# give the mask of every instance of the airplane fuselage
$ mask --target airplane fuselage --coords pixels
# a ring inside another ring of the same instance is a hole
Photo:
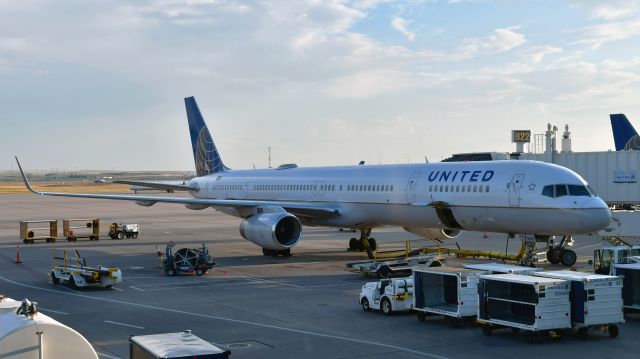
[[[591,192],[586,182],[578,175],[563,167],[535,161],[492,161],[488,162],[454,162],[423,164],[383,165],[245,170],[226,171],[192,179],[189,184],[200,189],[189,192],[196,198],[293,202],[306,202],[334,206],[341,215],[328,218],[299,218],[306,225],[360,228],[388,226],[453,229],[546,235],[563,235],[591,233],[607,225],[610,219],[610,212],[605,203]],[[228,207],[214,207],[228,214],[241,217],[247,216],[242,210]],[[547,194],[542,194],[546,186]],[[547,192],[550,185],[552,193]]]

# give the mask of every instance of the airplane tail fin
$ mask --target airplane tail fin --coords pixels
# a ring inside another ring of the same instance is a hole
[[[227,170],[230,170],[224,164],[201,114],[194,97],[188,97],[184,99],[188,121],[197,176],[202,176]]]
[[[610,119],[615,143],[616,151],[620,151],[625,149],[625,147],[631,138],[639,136],[638,134],[627,118],[624,114],[610,114]]]

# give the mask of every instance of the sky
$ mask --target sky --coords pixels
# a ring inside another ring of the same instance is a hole
[[[351,165],[363,160],[376,164],[439,161],[457,152],[514,151],[510,136],[511,129],[528,129],[541,134],[549,122],[560,128],[569,123],[575,151],[600,151],[614,148],[608,114],[624,112],[640,129],[640,1],[573,1],[391,0],[276,1],[176,0],[101,1],[73,0],[0,0],[0,169],[13,169],[13,156],[18,154],[26,169],[190,170],[194,168],[183,97],[195,96],[226,166],[233,168],[267,167],[267,147],[271,147],[272,164],[296,163],[302,166]]]

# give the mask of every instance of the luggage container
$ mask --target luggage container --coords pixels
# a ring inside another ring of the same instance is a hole
[[[601,329],[612,337],[617,337],[619,330],[616,324],[624,322],[622,291],[623,281],[621,277],[572,271],[547,271],[534,273],[533,275],[548,278],[562,279],[570,281],[571,322],[573,326],[578,332],[579,337],[586,338],[589,328]]]
[[[569,293],[569,282],[565,280],[513,274],[479,275],[478,291],[479,295],[478,320],[485,325],[482,332],[486,335],[491,335],[493,329],[497,327],[510,327],[513,331],[526,330],[530,332],[530,341],[534,338],[536,333],[571,328]]]
[[[197,358],[208,359],[229,358],[230,351],[225,351],[215,346],[192,334],[190,330],[180,332],[138,336],[131,336],[129,339],[129,351],[131,359],[170,359]]]
[[[466,317],[475,317],[478,309],[478,294],[477,290],[478,276],[486,273],[485,271],[463,268],[440,267],[436,268],[413,269],[414,295],[413,306],[419,321],[424,321],[427,315],[441,315],[452,318],[451,322],[452,326],[456,326],[459,320]]]
[[[632,264],[615,264],[613,267],[614,274],[617,276],[623,276],[623,286],[622,290],[623,306],[625,309],[634,310],[640,310],[640,263],[634,263]]]
[[[63,234],[68,241],[77,241],[78,238],[87,238],[90,240],[99,240],[100,232],[100,219],[63,219]]]
[[[489,273],[487,274],[520,274],[524,275],[542,271],[542,268],[529,267],[497,263],[489,262],[491,263],[486,263],[468,264],[464,265],[464,268],[479,270],[484,271]]]
[[[58,220],[34,220],[32,221],[20,221],[20,239],[22,239],[24,244],[33,244],[37,240],[46,240],[46,242],[55,242],[58,237]],[[48,226],[37,227],[37,225],[46,223]]]

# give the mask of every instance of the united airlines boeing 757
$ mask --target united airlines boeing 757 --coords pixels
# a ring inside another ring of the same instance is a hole
[[[301,237],[302,225],[353,228],[361,230],[360,240],[352,238],[349,245],[353,249],[365,247],[375,248],[376,242],[370,237],[371,229],[384,226],[399,226],[408,231],[432,240],[444,240],[457,237],[463,230],[535,235],[540,238],[592,233],[604,228],[610,223],[610,212],[607,206],[578,174],[557,165],[531,161],[448,162],[421,164],[374,165],[303,168],[290,164],[273,169],[232,170],[224,164],[193,97],[188,97],[185,101],[197,177],[180,184],[151,184],[155,188],[188,192],[192,198],[125,195],[77,194],[35,191],[30,185],[18,162],[25,184],[30,191],[40,195],[135,201],[138,205],[151,206],[157,203],[177,203],[193,210],[202,210],[210,207],[243,219],[240,228],[241,236],[261,247],[265,255],[289,254]],[[147,185],[143,182],[127,181],[132,184]],[[567,252],[561,248],[550,249]]]

